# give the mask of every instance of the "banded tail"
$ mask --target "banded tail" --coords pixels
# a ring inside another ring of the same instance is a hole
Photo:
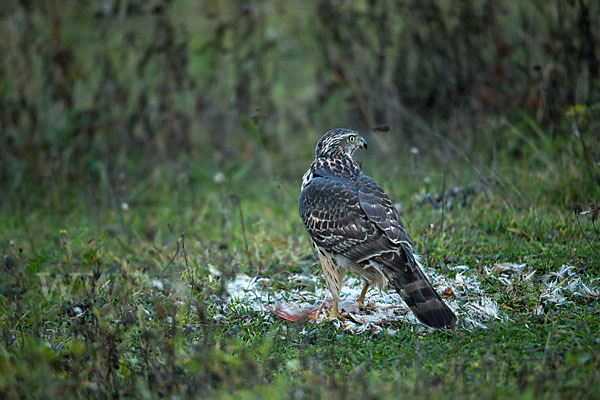
[[[395,252],[385,253],[375,259],[379,263],[383,266],[383,271],[386,277],[403,299],[418,319],[424,324],[437,329],[452,329],[456,326],[457,319],[454,313],[445,303],[429,282],[423,273],[417,261]]]

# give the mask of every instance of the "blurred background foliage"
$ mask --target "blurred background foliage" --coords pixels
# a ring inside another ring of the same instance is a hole
[[[223,390],[221,398],[397,398],[517,398],[589,398],[598,393],[598,323],[598,301],[581,297],[570,307],[550,306],[539,316],[541,276],[569,265],[593,278],[598,276],[600,169],[600,2],[596,0],[389,0],[256,1],[222,0],[1,0],[0,9],[0,256],[0,398],[198,398]],[[369,150],[355,155],[394,199],[426,264],[448,276],[450,265],[467,265],[511,319],[483,330],[417,335],[411,324],[399,324],[394,335],[346,335],[324,323],[304,334],[304,324],[270,323],[266,316],[240,304],[226,303],[225,284],[236,273],[269,278],[268,294],[306,284],[291,277],[318,275],[319,268],[296,210],[301,177],[313,159],[315,143],[324,132],[336,126],[356,129],[369,141]],[[512,261],[537,270],[536,280],[502,286],[483,267]],[[39,274],[50,282],[62,282],[72,295],[48,294]]]
[[[573,193],[561,186],[556,200],[595,199],[599,182],[600,94],[600,3],[592,0],[511,0],[500,2],[489,0],[385,0],[296,2],[262,1],[114,0],[92,1],[70,0],[7,0],[0,5],[0,101],[2,180],[7,198],[81,184],[93,189],[109,181],[112,188],[131,187],[158,167],[175,164],[187,168],[193,182],[201,183],[225,178],[251,184],[261,177],[298,181],[312,157],[315,142],[325,130],[339,126],[358,129],[376,146],[370,156],[404,168],[419,148],[432,159],[446,165],[455,159],[467,163],[483,178],[493,174],[498,159],[527,168],[536,163],[568,178],[550,181],[572,182]]]

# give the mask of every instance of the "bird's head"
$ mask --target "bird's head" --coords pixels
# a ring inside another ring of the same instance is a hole
[[[357,134],[357,132],[347,129],[337,128],[326,132],[317,144],[315,152],[316,158],[325,157],[346,156],[351,158],[355,150],[359,148],[367,149],[367,144],[366,140]]]

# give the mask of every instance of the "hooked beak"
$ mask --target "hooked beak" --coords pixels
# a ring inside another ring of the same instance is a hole
[[[357,145],[362,149],[364,149],[366,150],[368,146],[367,143],[367,142],[364,138],[360,137],[359,137]]]

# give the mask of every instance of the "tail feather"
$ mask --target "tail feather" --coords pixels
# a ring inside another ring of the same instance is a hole
[[[454,313],[445,303],[429,282],[414,259],[403,254],[393,253],[388,253],[379,257],[377,261],[384,267],[383,271],[386,277],[398,292],[414,314],[421,322],[431,327],[439,329],[454,329],[457,319]]]

